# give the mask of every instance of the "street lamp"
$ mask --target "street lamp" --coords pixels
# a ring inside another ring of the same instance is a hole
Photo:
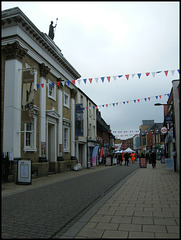
[[[174,165],[174,172],[176,172],[176,161],[175,154],[176,150],[175,143],[175,134],[174,119],[174,112],[173,115],[173,141],[172,139],[173,145],[173,149],[174,155],[173,153]],[[173,104],[169,104],[155,103],[154,106],[163,106],[161,105],[165,106],[163,105],[172,106],[173,106]]]

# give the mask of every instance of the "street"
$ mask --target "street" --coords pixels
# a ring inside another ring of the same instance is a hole
[[[103,196],[125,177],[138,168],[139,164],[130,164],[128,167],[122,166],[107,167],[107,168],[98,172],[90,172],[90,174],[85,175],[54,183],[27,191],[21,192],[8,196],[2,197],[2,238],[52,238],[60,231],[64,228],[81,213],[90,206],[93,206],[94,203]]]

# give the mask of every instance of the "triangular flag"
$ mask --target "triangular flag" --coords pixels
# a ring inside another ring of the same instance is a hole
[[[124,75],[118,75],[119,79],[120,78]]]
[[[128,81],[129,77],[129,74],[125,75]]]
[[[72,80],[72,83],[75,84],[75,80]]]
[[[80,84],[81,80],[79,80],[81,79],[77,80],[80,86]]]
[[[116,76],[113,76],[113,79],[116,80]]]
[[[106,107],[108,107],[108,104],[106,104]]]
[[[155,72],[152,72],[153,77],[155,77]]]
[[[161,99],[161,97],[163,96],[159,95],[160,99]]]
[[[37,88],[39,88],[39,85],[41,84],[37,84]]]
[[[136,74],[132,74],[132,77],[136,76],[134,75]]]
[[[172,76],[174,75],[175,70],[171,70]]]
[[[44,86],[44,84],[41,84],[42,89]]]
[[[145,102],[147,99],[148,98],[144,98]]]
[[[161,73],[163,71],[158,71],[155,73]]]
[[[67,80],[68,87],[70,85],[70,81]]]
[[[134,100],[134,103],[136,103],[136,100]]]
[[[149,102],[150,101],[150,97],[148,97]]]
[[[180,69],[177,69],[177,70],[180,75]]]
[[[110,81],[110,76],[107,77],[108,81],[109,83]]]
[[[118,105],[118,103],[115,104]]]
[[[137,99],[138,102],[140,102],[140,99]]]
[[[123,104],[125,104],[125,101],[123,101]]]
[[[89,78],[90,83],[92,83],[92,78]]]
[[[52,87],[54,87],[54,82],[51,83]]]
[[[60,84],[60,82],[56,82],[57,86],[61,85]]]
[[[86,84],[87,79],[83,79],[84,83]]]
[[[155,96],[156,99],[158,99],[158,96]]]
[[[96,83],[97,83],[99,78],[97,76],[95,79]]]
[[[129,101],[126,102],[129,103]]]
[[[166,71],[164,71],[166,76],[167,76],[168,72],[168,70]]]
[[[136,74],[138,75],[138,76],[140,80],[141,74],[141,73]]]
[[[148,72],[147,71],[146,76],[149,76],[150,72]]]
[[[104,77],[101,77],[102,82],[104,82]]]
[[[115,103],[111,103],[113,104],[114,107],[115,105]]]

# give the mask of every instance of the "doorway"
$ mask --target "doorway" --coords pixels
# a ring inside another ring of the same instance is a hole
[[[55,168],[56,154],[56,137],[55,128],[55,124],[53,124],[49,122],[48,123],[48,154],[49,168],[49,172],[55,172]]]

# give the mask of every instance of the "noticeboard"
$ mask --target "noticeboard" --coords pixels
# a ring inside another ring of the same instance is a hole
[[[29,160],[19,160],[18,163],[18,169],[17,184],[31,184],[31,161]]]
[[[171,158],[165,158],[165,166],[166,170],[174,170],[174,160]]]
[[[146,168],[147,166],[146,158],[140,158],[140,168]]]
[[[111,164],[111,157],[106,157],[106,166],[110,166]]]

